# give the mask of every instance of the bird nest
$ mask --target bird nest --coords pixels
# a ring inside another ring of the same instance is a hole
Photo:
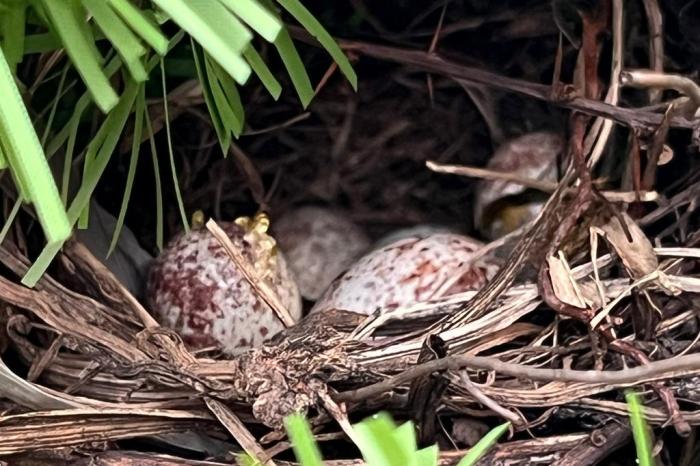
[[[317,436],[337,458],[328,464],[357,464],[343,440],[351,422],[384,408],[417,423],[421,444],[451,438],[453,445],[442,445],[441,463],[456,463],[479,430],[506,419],[512,423],[510,437],[492,448],[479,464],[593,464],[630,440],[624,391],[631,388],[642,392],[647,421],[686,436],[700,423],[700,361],[696,302],[700,233],[696,210],[700,181],[691,157],[671,162],[686,176],[654,183],[655,171],[664,149],[679,146],[671,129],[698,131],[698,118],[671,105],[632,110],[616,105],[619,83],[645,86],[647,74],[623,73],[616,63],[610,71],[612,92],[602,97],[595,72],[580,87],[545,86],[492,74],[427,52],[348,41],[341,43],[350,53],[406,64],[476,90],[486,87],[527,96],[570,111],[568,151],[572,161],[539,217],[515,233],[488,244],[475,257],[498,252],[507,259],[484,289],[454,294],[366,316],[339,310],[311,314],[261,347],[229,359],[188,351],[176,333],[159,326],[144,307],[81,242],[69,241],[51,269],[31,290],[18,282],[29,266],[25,237],[18,231],[0,247],[0,260],[6,269],[0,278],[3,326],[0,393],[5,400],[0,423],[0,454],[12,465],[31,457],[34,462],[80,464],[228,464],[236,444],[264,461],[287,465],[293,460],[282,428],[284,416],[296,411],[306,412]],[[391,163],[402,158],[407,174],[431,161],[455,161],[454,154],[474,140],[458,136],[461,122],[430,138],[414,134],[398,118],[387,131],[380,120],[363,119],[365,139],[349,138],[358,102],[350,100],[318,109],[334,132],[337,154],[351,146],[355,158],[341,162],[330,156],[334,184],[323,175],[300,194],[296,188],[306,176],[303,168],[278,183],[274,195],[262,191],[263,178],[275,169],[259,162],[257,174],[243,152],[236,155],[256,203],[282,210],[301,200],[344,197],[355,218],[370,223],[399,223],[395,218],[376,214],[391,211],[401,192],[401,219],[422,222],[435,202],[439,219],[459,219],[468,224],[470,216],[454,202],[472,189],[455,183],[447,194],[434,172],[407,181],[401,171],[395,178],[405,184],[369,183],[367,173],[395,171]],[[645,167],[638,166],[633,191],[607,191],[592,179],[591,171],[623,145],[610,139],[613,122],[630,129],[629,160],[646,159]],[[307,145],[317,134],[310,130],[282,141],[290,147]],[[498,176],[434,163],[433,171],[483,176]],[[483,100],[474,95],[492,137],[499,133]],[[613,41],[621,34],[614,21],[622,3],[613,1]],[[220,203],[224,212],[243,202],[235,196]],[[204,195],[191,185],[189,203],[198,204]],[[583,49],[596,66],[599,57],[585,40]],[[267,303],[275,300],[268,289],[254,288]],[[391,155],[381,160],[373,155],[378,147]],[[460,163],[474,162],[485,154],[475,154]],[[235,253],[230,253],[236,266],[245,267]],[[396,110],[394,96],[382,102]],[[595,39],[600,31],[583,30]]]

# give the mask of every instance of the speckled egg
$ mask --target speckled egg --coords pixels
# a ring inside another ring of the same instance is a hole
[[[487,257],[475,259],[475,253],[484,245],[476,240],[457,234],[440,233],[421,238],[416,237],[400,240],[375,250],[364,256],[343,275],[335,281],[313,308],[311,312],[338,309],[371,315],[378,309],[387,310],[458,292],[482,288],[497,271],[497,266]]]
[[[490,239],[496,239],[524,225],[536,216],[544,205],[547,197],[546,193],[534,192],[518,184],[505,181],[493,181],[481,180],[477,186],[474,212],[476,224],[484,236]],[[514,173],[525,178],[557,182],[559,160],[565,145],[564,140],[560,135],[550,132],[533,132],[510,140],[501,145],[492,156],[487,166],[488,169],[509,173]]]
[[[178,332],[188,346],[195,349],[217,345],[227,354],[235,354],[260,345],[285,327],[272,309],[260,298],[217,240],[205,227],[191,229],[189,233],[176,235],[155,261],[150,271],[147,288],[150,307],[161,324]],[[266,234],[267,223],[244,218],[231,223],[219,224],[255,270],[274,290],[293,318],[299,319],[302,311],[300,293],[283,256],[277,252],[273,239]]]
[[[302,296],[310,300],[317,300],[330,284],[369,248],[369,241],[363,230],[349,220],[349,216],[342,211],[312,206],[306,206],[290,210],[274,222],[272,227],[280,248],[284,253],[297,281]]]

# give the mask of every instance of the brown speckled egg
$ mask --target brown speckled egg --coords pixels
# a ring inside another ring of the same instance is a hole
[[[310,300],[317,300],[328,286],[360,256],[369,248],[369,241],[363,230],[349,220],[348,215],[340,211],[314,206],[306,206],[288,211],[273,223],[272,227],[280,248],[284,253],[297,281],[302,296]]]
[[[474,253],[482,247],[482,243],[459,234],[440,233],[421,238],[403,239],[370,252],[353,265],[345,274],[335,281],[310,312],[338,309],[367,314],[375,312],[378,308],[385,310],[406,306],[440,296],[483,287],[497,271],[497,266],[487,258],[480,258],[473,261]]]
[[[148,288],[149,305],[161,324],[178,332],[187,345],[195,349],[217,345],[226,353],[233,354],[258,346],[285,327],[271,308],[260,298],[217,240],[204,226],[175,236],[155,261],[149,273]],[[273,239],[265,234],[266,226],[260,227],[255,221],[251,222],[246,219],[240,219],[235,223],[219,223],[232,242],[243,254],[259,275],[268,282],[294,319],[301,318],[301,297],[283,256],[275,250]]]
[[[504,181],[493,181],[481,180],[477,186],[475,204],[475,222],[484,236],[490,239],[495,239],[516,229],[531,220],[539,213],[547,198],[546,193],[530,192],[520,184]],[[507,141],[498,148],[489,161],[487,167],[492,170],[517,174],[521,177],[556,182],[558,173],[558,163],[564,147],[564,140],[560,135],[550,132],[533,132]]]

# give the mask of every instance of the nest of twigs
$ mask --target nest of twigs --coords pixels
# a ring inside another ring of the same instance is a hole
[[[504,419],[512,422],[512,433],[478,464],[594,465],[631,440],[623,391],[631,386],[642,392],[648,423],[686,437],[700,424],[700,364],[697,307],[700,224],[696,213],[700,184],[693,152],[700,128],[696,85],[656,71],[652,74],[624,71],[623,61],[635,59],[624,46],[632,40],[621,30],[622,19],[643,19],[647,30],[657,28],[652,11],[623,11],[621,1],[603,1],[583,13],[580,75],[573,86],[534,84],[556,68],[556,35],[538,39],[538,46],[502,65],[507,70],[520,70],[520,80],[463,64],[463,60],[411,47],[411,34],[395,36],[391,45],[354,41],[341,43],[350,53],[383,63],[392,77],[367,81],[368,93],[350,94],[341,86],[327,83],[332,98],[320,100],[311,112],[236,148],[234,160],[241,171],[229,178],[216,178],[228,160],[213,162],[211,130],[189,145],[198,154],[181,168],[187,208],[211,205],[208,213],[223,219],[257,204],[277,212],[308,201],[341,204],[374,234],[405,223],[436,222],[471,230],[471,180],[434,172],[439,163],[482,165],[492,144],[523,130],[550,127],[565,114],[571,163],[539,218],[522,230],[487,245],[482,253],[500,252],[505,262],[496,277],[481,291],[456,294],[367,317],[341,311],[309,316],[262,347],[230,360],[205,358],[188,351],[175,333],[159,327],[141,303],[79,242],[68,243],[51,272],[31,290],[18,283],[28,266],[26,238],[18,231],[0,247],[3,329],[0,392],[7,401],[0,422],[0,452],[13,465],[32,457],[36,464],[227,464],[239,448],[282,465],[293,461],[282,428],[283,417],[297,409],[306,412],[336,464],[356,464],[342,434],[352,421],[384,408],[417,422],[420,443],[440,442],[445,465],[458,461],[477,431]],[[534,8],[531,16],[505,14],[481,22],[502,40],[522,32],[515,21],[539,20],[549,9]],[[653,106],[623,107],[618,93],[625,84],[643,88],[630,102],[649,97]],[[533,116],[513,128],[510,110],[523,104]],[[541,68],[530,63],[548,44],[554,53]],[[660,448],[668,455],[680,454],[672,434]],[[683,101],[657,91],[667,87],[689,94]],[[561,62],[574,61],[579,51],[568,46]],[[652,46],[650,63],[658,64],[665,56]],[[251,121],[270,120],[262,110]]]

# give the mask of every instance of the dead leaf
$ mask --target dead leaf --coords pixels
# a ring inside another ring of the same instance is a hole
[[[620,258],[633,279],[638,279],[656,271],[659,265],[657,256],[654,251],[653,246],[647,237],[641,229],[628,214],[622,212],[620,218],[624,221],[632,240],[631,243],[628,239],[624,229],[617,217],[612,217],[609,222],[601,227],[604,237]]]
[[[575,279],[566,265],[561,259],[554,256],[547,257],[550,277],[555,294],[560,301],[581,308],[590,308],[597,309],[603,306],[593,281],[579,281]]]

